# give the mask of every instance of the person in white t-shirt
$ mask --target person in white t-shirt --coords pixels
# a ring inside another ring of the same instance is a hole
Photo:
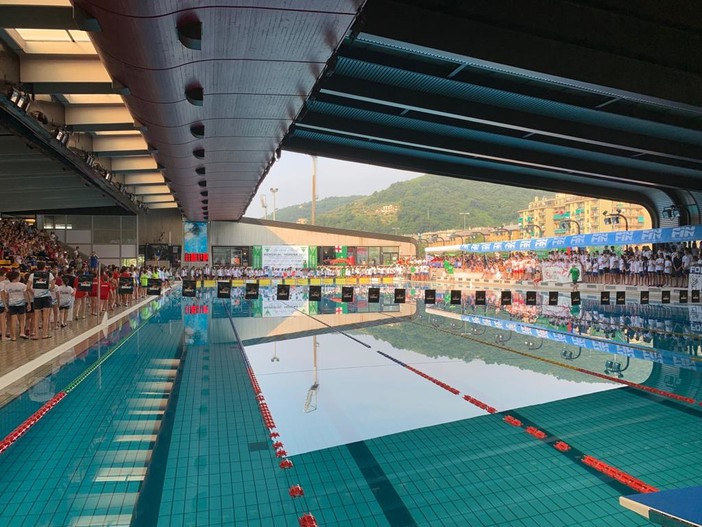
[[[56,289],[58,300],[58,304],[60,324],[61,328],[66,328],[68,316],[69,311],[73,304],[74,294],[74,288],[64,283],[59,277],[56,281]]]
[[[9,319],[11,340],[16,341],[17,320],[19,319],[20,337],[26,339],[30,337],[25,333],[26,315],[27,308],[31,309],[30,298],[26,284],[19,282],[20,272],[13,271],[8,274],[9,283],[6,284],[4,290],[4,303],[8,306],[7,308]]]

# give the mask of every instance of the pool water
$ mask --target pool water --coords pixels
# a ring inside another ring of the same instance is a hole
[[[581,306],[548,306],[544,296],[536,306],[526,306],[520,293],[506,307],[491,293],[486,306],[475,306],[467,295],[461,305],[449,305],[447,291],[437,291],[438,304],[424,306],[422,288],[408,289],[407,304],[395,304],[392,288],[383,288],[380,303],[368,303],[367,290],[357,286],[354,302],[342,304],[340,287],[325,287],[323,302],[307,302],[305,287],[292,287],[291,302],[276,301],[274,288],[263,289],[259,300],[249,300],[235,287],[232,300],[217,299],[211,290],[198,299],[182,299],[178,292],[153,300],[111,334],[0,409],[3,438],[59,393],[66,395],[0,455],[0,526],[189,525],[295,526],[310,512],[320,526],[402,526],[425,525],[488,526],[636,526],[650,523],[618,505],[619,496],[637,493],[636,485],[663,490],[702,484],[702,459],[699,307],[694,305],[603,305],[584,294]],[[269,409],[272,422],[264,422],[262,409]],[[289,495],[298,484],[303,495]],[[291,468],[279,466],[288,458]]]

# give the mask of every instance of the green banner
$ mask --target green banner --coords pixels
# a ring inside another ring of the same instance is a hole
[[[262,261],[262,246],[252,246],[252,261],[251,266],[255,268],[263,268]]]
[[[261,318],[263,315],[263,298],[260,294],[259,297],[256,299],[249,300],[250,304],[250,308],[251,318]]]
[[[318,256],[318,250],[317,246],[308,246],[308,262],[307,264],[308,268],[317,268]]]
[[[348,251],[348,247],[346,246],[336,246],[335,249],[335,258],[339,259],[340,258],[347,258]]]

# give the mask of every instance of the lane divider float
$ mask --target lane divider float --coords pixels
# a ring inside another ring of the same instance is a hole
[[[597,471],[640,493],[658,492],[657,488],[650,485],[624,471],[586,454],[584,454],[573,458]],[[572,450],[572,446],[555,436],[551,436],[546,432],[533,425],[525,425],[523,421],[508,413],[502,419],[506,424],[518,428],[524,427],[526,433],[543,442],[551,443],[553,448],[564,454],[568,453]],[[377,353],[400,365],[418,375],[434,383],[452,393],[458,395],[459,391],[449,385],[434,378],[380,350],[376,350]],[[464,395],[463,399],[490,414],[499,413],[496,409],[483,401],[468,395]]]

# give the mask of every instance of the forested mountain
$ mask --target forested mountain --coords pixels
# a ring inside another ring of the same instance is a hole
[[[309,219],[311,215],[311,202],[305,202],[305,203],[279,209],[276,212],[276,221],[282,221],[295,222],[301,218]],[[316,215],[324,214],[356,201],[365,197],[360,195],[355,196],[331,197],[322,199],[317,201],[316,206]],[[271,211],[269,211],[269,219],[272,219]]]
[[[316,225],[383,233],[411,234],[449,229],[463,229],[464,218],[460,213],[469,212],[466,222],[467,227],[492,227],[516,223],[518,210],[526,208],[533,197],[551,195],[547,192],[439,176],[426,175],[407,181],[395,183],[386,189],[365,197],[329,198],[317,203]],[[299,218],[309,218],[310,202],[301,205],[277,210],[277,220],[295,221]]]

